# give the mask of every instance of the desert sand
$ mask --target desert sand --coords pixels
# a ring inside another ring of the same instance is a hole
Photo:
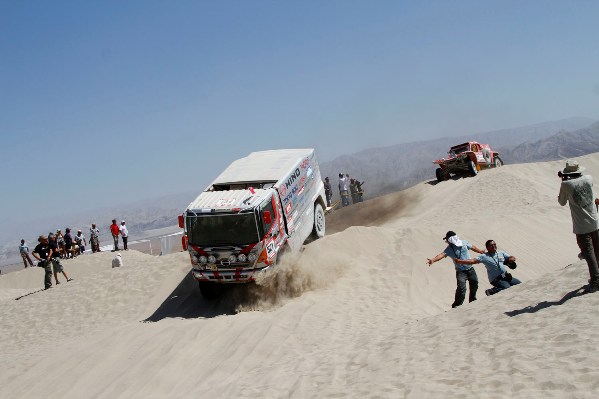
[[[556,175],[564,161],[507,166],[482,172],[474,178],[457,178],[442,183],[426,182],[409,189],[334,212],[328,219],[328,236],[308,245],[298,257],[288,258],[277,271],[253,286],[230,289],[218,301],[204,301],[189,273],[189,258],[184,252],[158,257],[131,250],[122,253],[124,267],[111,269],[112,253],[89,254],[64,263],[73,281],[43,292],[43,269],[32,268],[0,276],[0,398],[344,398],[599,398],[599,294],[584,294],[581,289],[589,279],[586,264],[579,260],[568,207],[560,207],[557,202],[560,181]],[[445,231],[454,230],[462,238],[484,249],[486,239],[495,239],[500,249],[517,257],[518,268],[512,273],[524,283],[487,298],[483,292],[489,285],[483,265],[475,265],[480,282],[478,300],[451,310],[456,283],[452,261],[445,259],[429,267],[425,260],[443,251]],[[588,172],[599,179],[599,154],[578,158]]]

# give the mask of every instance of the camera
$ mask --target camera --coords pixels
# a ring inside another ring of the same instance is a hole
[[[505,259],[504,264],[506,266],[511,269],[515,269],[517,266],[516,262],[510,262],[509,259]]]

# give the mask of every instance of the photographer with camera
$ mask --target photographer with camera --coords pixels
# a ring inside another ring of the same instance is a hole
[[[45,275],[44,279],[45,289],[52,288],[52,265],[51,260],[52,250],[50,247],[47,236],[41,235],[38,239],[39,244],[35,248],[31,254],[38,260],[38,267],[44,267],[45,271]]]
[[[506,266],[512,269],[516,268],[516,258],[502,251],[497,251],[497,246],[494,240],[487,240],[485,244],[487,252],[480,255],[475,259],[467,260],[456,259],[455,263],[471,265],[481,263],[484,265],[487,271],[489,281],[493,288],[484,291],[487,296],[495,294],[510,287],[521,283],[521,281],[513,277],[507,270]]]
[[[593,180],[591,176],[581,174],[586,169],[580,166],[577,161],[572,160],[568,160],[564,169],[557,174],[562,180],[558,197],[558,202],[562,207],[569,203],[573,225],[573,231],[576,236],[577,243],[581,251],[581,256],[587,263],[590,276],[590,284],[585,291],[592,293],[599,290],[599,241],[597,209],[599,205],[599,199],[595,198],[593,202]]]

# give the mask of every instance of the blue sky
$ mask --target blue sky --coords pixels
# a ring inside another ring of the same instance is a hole
[[[181,192],[202,190],[230,161],[259,149],[315,147],[321,161],[366,148],[439,137],[494,130],[577,116],[599,119],[599,1],[246,1],[130,1],[126,2],[0,1],[0,171],[4,183],[0,200],[0,221],[32,215],[62,214]]]

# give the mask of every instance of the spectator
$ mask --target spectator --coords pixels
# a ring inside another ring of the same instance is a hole
[[[85,246],[87,245],[85,236],[83,235],[81,230],[78,230],[77,234],[74,238],[74,239],[76,243],[79,247],[79,254],[83,254],[85,251]]]
[[[324,186],[326,199],[327,203],[327,207],[331,207],[332,201],[332,188],[329,179],[329,177],[325,177]]]
[[[456,259],[455,262],[462,264],[469,264],[471,265],[481,263],[484,265],[487,271],[489,281],[493,287],[484,291],[487,296],[495,294],[512,286],[520,284],[521,281],[513,277],[507,270],[506,265],[512,269],[516,269],[516,258],[502,251],[497,251],[497,246],[494,240],[488,240],[485,244],[487,252],[472,260],[464,260]]]
[[[44,283],[46,290],[52,287],[52,268],[51,257],[52,251],[49,245],[48,238],[47,236],[41,235],[38,239],[39,244],[33,249],[32,255],[39,261],[37,266],[44,267],[45,272]]]
[[[59,228],[56,233],[56,241],[58,245],[58,251],[57,251],[60,255],[61,258],[64,258],[66,255],[66,251],[64,237],[62,232]]]
[[[29,249],[27,245],[26,244],[24,239],[22,239],[19,248],[20,254],[23,260],[25,268],[27,268],[30,264],[30,266],[34,266],[34,265],[29,255]]]
[[[342,203],[342,206],[348,206],[349,204],[349,179],[344,176],[343,173],[339,173],[339,183],[338,183],[340,195]]]
[[[73,248],[73,238],[70,232],[70,228],[66,228],[65,231],[64,239],[65,255],[66,258],[72,258],[74,257]]]
[[[475,301],[478,287],[478,281],[476,273],[472,265],[465,265],[457,263],[455,259],[460,259],[465,260],[470,259],[469,249],[481,254],[485,252],[463,240],[460,240],[454,231],[448,231],[443,239],[448,245],[443,252],[430,259],[426,259],[429,267],[435,262],[449,256],[454,262],[456,273],[457,286],[455,294],[455,299],[452,305],[452,308],[462,305],[465,298],[466,291],[466,281],[468,281],[470,290],[469,298],[469,302]]]
[[[124,250],[128,250],[127,246],[128,240],[128,230],[126,226],[125,227],[125,222],[126,221],[122,220],[120,228],[119,228],[123,243],[123,248]]]
[[[358,202],[357,192],[356,181],[354,178],[351,178],[350,181],[350,191],[352,200],[352,204],[354,204]]]
[[[92,223],[90,230],[90,243],[91,245],[92,253],[99,252],[100,252],[99,233],[100,233],[98,228],[97,228],[95,223]]]
[[[114,243],[114,247],[113,252],[119,250],[118,243],[119,243],[118,238],[120,231],[119,227],[117,224],[116,219],[114,219],[113,218],[111,226],[110,224],[110,229],[113,239]]]
[[[564,169],[557,174],[562,180],[558,197],[558,203],[563,206],[569,204],[573,226],[573,232],[576,236],[577,243],[581,251],[581,255],[587,264],[590,276],[590,284],[586,292],[593,293],[599,290],[599,241],[597,207],[599,204],[599,199],[593,200],[593,181],[592,176],[581,174],[586,169],[580,166],[577,161],[572,160],[568,160]]]
[[[356,186],[357,192],[358,202],[363,202],[363,191],[362,186],[365,182],[364,181],[360,182],[357,178],[356,181]]]
[[[67,282],[71,281],[72,279],[68,277],[61,262],[61,258],[57,241],[57,237],[54,234],[50,233],[48,237],[49,239],[49,244],[51,252],[50,258],[54,271],[54,276],[56,285],[60,284],[58,277],[58,273],[62,273],[65,278],[66,278]]]

